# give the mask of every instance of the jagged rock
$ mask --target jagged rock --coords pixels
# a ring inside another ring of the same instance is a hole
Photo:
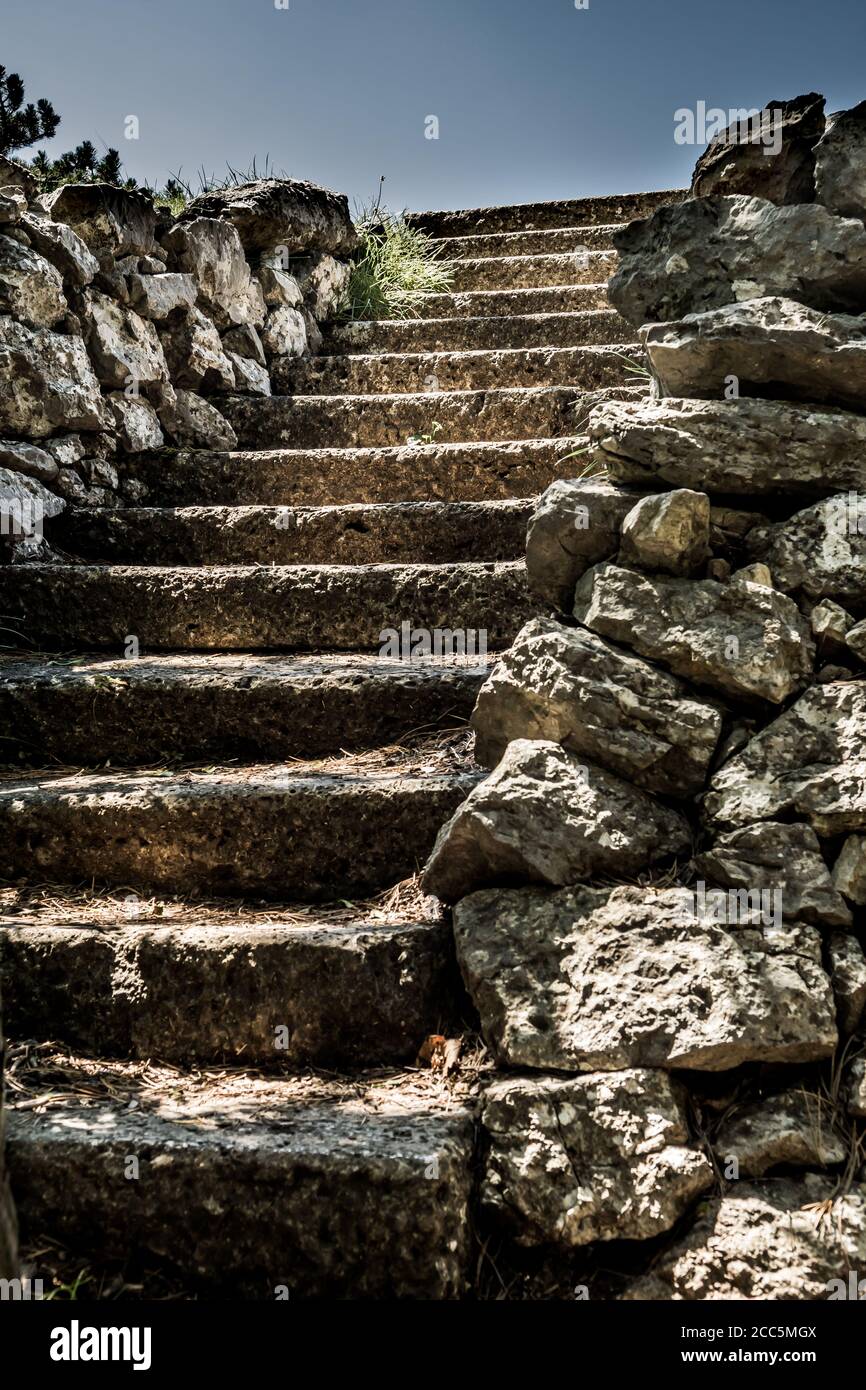
[[[866,906],[866,837],[859,835],[851,835],[846,838],[832,871],[832,880],[835,888],[850,901],[860,906]]]
[[[32,329],[7,317],[0,317],[0,429],[32,438],[39,438],[63,429],[99,430],[111,427],[111,416],[101,394],[82,339],[43,329]]]
[[[168,252],[170,269],[191,274],[197,288],[200,301],[218,328],[229,328],[234,324],[250,323],[258,327],[264,322],[265,308],[261,287],[253,277],[237,232],[228,222],[213,217],[198,216],[175,225],[163,238],[163,244]]]
[[[771,569],[777,586],[784,591],[804,595],[814,602],[827,597],[857,605],[866,601],[866,497],[859,499],[856,494],[841,494],[821,501],[796,514],[784,523],[750,531],[747,543],[750,553],[761,557]]]
[[[856,1118],[866,1118],[866,1057],[861,1056],[854,1059],[846,1070],[844,1092],[846,1107],[849,1114]]]
[[[22,441],[0,440],[0,465],[30,477],[43,484],[51,484],[57,477],[58,465],[52,455],[45,450],[34,445]]]
[[[722,394],[731,377],[737,378],[741,395],[790,395],[807,401],[824,402],[866,411],[866,316],[828,315],[783,298],[757,298],[665,324],[649,325],[641,331],[641,338],[664,395],[710,397]]]
[[[145,318],[161,321],[177,310],[194,307],[196,299],[196,286],[192,276],[185,273],[168,272],[143,275],[136,273],[129,275],[130,301],[134,309]]]
[[[546,489],[539,500],[528,526],[526,548],[527,575],[532,593],[560,612],[571,613],[575,584],[590,566],[615,554],[618,548],[621,523],[638,499],[638,494],[614,486],[602,478],[584,480],[557,480]]]
[[[846,610],[830,599],[824,599],[813,608],[810,614],[810,627],[821,654],[843,655],[847,652],[846,641],[847,635],[854,624],[854,620]]]
[[[703,807],[709,823],[719,826],[749,825],[757,820],[777,820],[796,816],[809,821],[819,836],[830,836],[866,829],[866,682],[849,681],[811,687],[794,705],[751,739],[746,749],[714,773]]]
[[[743,194],[757,196],[778,204],[811,204],[815,195],[815,146],[824,131],[824,98],[815,92],[789,100],[769,102],[761,111],[759,118],[751,120],[745,115],[712,140],[698,160],[692,178],[691,191],[694,198],[705,198],[717,194]]]
[[[777,704],[788,698],[811,673],[815,648],[806,623],[791,599],[761,585],[733,580],[724,585],[713,580],[693,581],[644,575],[609,563],[594,567],[580,580],[575,595],[575,616],[590,630],[634,649],[641,656],[660,663],[682,677],[739,699],[759,698]]]
[[[866,958],[856,937],[846,932],[833,932],[828,940],[828,958],[832,983],[837,1005],[837,1014],[840,1033],[844,1036],[854,1033],[860,1024],[866,1004]]]
[[[847,649],[862,663],[866,663],[866,619],[850,627],[845,640]]]
[[[149,255],[153,251],[156,217],[152,196],[144,191],[120,189],[107,184],[84,183],[63,185],[44,199],[43,206],[53,221],[70,225],[92,253],[98,257],[103,253],[117,258],[129,255]]]
[[[114,414],[120,445],[126,452],[136,453],[161,448],[165,442],[156,412],[151,404],[140,397],[128,397],[121,393],[113,393],[109,397]]]
[[[534,619],[521,630],[510,649],[499,659],[482,687],[472,717],[477,761],[493,768],[513,739],[552,740],[648,791],[675,796],[692,796],[703,788],[721,729],[720,710],[691,696],[676,679],[611,645],[585,629],[569,628],[549,619]]]
[[[651,495],[641,499],[623,519],[619,559],[625,565],[682,576],[693,575],[709,558],[710,504],[706,494],[685,489],[679,489],[666,493]]]
[[[234,450],[237,446],[237,437],[231,425],[212,404],[193,392],[181,389],[167,393],[159,411],[159,418],[163,427],[176,443],[182,447],[218,450]]]
[[[85,287],[91,283],[99,271],[99,263],[79,236],[69,226],[30,214],[25,214],[20,221],[26,231],[36,251],[54,266],[66,283],[77,288]]]
[[[245,251],[273,252],[282,247],[290,254],[315,251],[339,255],[349,254],[357,248],[358,240],[348,209],[348,199],[309,182],[289,179],[263,179],[204,194],[192,200],[180,219],[182,223],[201,217],[225,219],[236,227]]]
[[[87,449],[80,435],[76,433],[57,436],[45,441],[44,446],[61,468],[75,468],[80,461],[84,459]],[[93,448],[95,441],[90,441]]]
[[[123,388],[133,384],[144,387],[166,380],[168,376],[168,369],[162,347],[153,324],[98,291],[91,291],[89,305],[91,323],[89,350],[100,382],[112,389]]]
[[[775,587],[771,573],[767,565],[760,562],[754,562],[733,572],[730,578],[739,583],[745,583],[756,584],[763,587],[770,588]]]
[[[270,379],[266,368],[260,365],[251,358],[244,357],[234,352],[229,352],[228,356],[234,370],[235,388],[239,393],[266,396],[271,396],[271,388]]]
[[[648,487],[659,482],[675,487],[691,487],[711,494],[761,496],[790,492],[794,495],[822,495],[845,489],[866,489],[866,418],[838,409],[743,397],[733,400],[715,401],[674,398],[628,402],[610,401],[594,408],[589,417],[589,432],[593,445],[593,460],[615,483]]]
[[[853,108],[836,114],[815,148],[816,199],[838,215],[866,220],[866,101]]]
[[[761,1177],[769,1170],[780,1165],[803,1167],[824,1167],[845,1162],[846,1148],[832,1128],[832,1112],[819,1095],[800,1090],[790,1090],[734,1110],[722,1123],[713,1144],[718,1165],[728,1177]],[[736,1164],[736,1171],[728,1174],[732,1159]]]
[[[485,1092],[481,1123],[489,1145],[480,1192],[481,1205],[497,1221],[510,1228],[520,1245],[552,1244],[573,1248],[596,1240],[647,1239],[671,1228],[697,1195],[711,1185],[715,1176],[705,1156],[690,1145],[684,1093],[663,1071],[631,1070],[569,1078],[512,1078],[495,1082]]]
[[[838,217],[816,204],[780,207],[760,197],[712,197],[661,206],[647,219],[633,222],[614,236],[621,260],[608,288],[608,298],[623,317],[635,326],[674,319],[757,297],[782,296],[819,309],[858,313],[866,301],[866,230],[860,220]]]
[[[751,928],[724,926],[701,917],[695,896],[684,889],[576,888],[560,890],[494,889],[471,894],[453,909],[458,960],[469,992],[480,1015],[484,1037],[500,1065],[564,1071],[654,1067],[724,1071],[749,1062],[803,1062],[831,1055],[837,1043],[834,1001],[829,981],[821,967],[820,935],[810,926]]]
[[[60,274],[48,261],[34,251],[5,236],[0,235],[0,313],[10,315],[36,328],[52,328],[67,314],[68,308]]]
[[[2,534],[31,535],[40,529],[43,520],[59,514],[64,508],[64,501],[36,479],[5,467],[0,467],[0,514],[3,520]]]
[[[779,1178],[770,1183],[736,1185],[724,1196],[702,1204],[691,1230],[653,1264],[652,1272],[636,1280],[623,1298],[635,1301],[773,1300],[799,1302],[849,1297],[851,1271],[856,1289],[858,1274],[866,1263],[866,1186],[856,1184],[843,1195],[838,1194],[836,1177],[808,1173],[797,1179]],[[833,1213],[824,1221],[817,1216],[821,1209]]]
[[[297,280],[278,266],[264,262],[259,267],[256,274],[261,286],[266,305],[270,308],[277,308],[283,306],[294,308],[300,307],[303,301],[303,294]]]
[[[324,255],[299,269],[297,279],[302,295],[314,318],[319,322],[323,322],[333,316],[343,301],[352,268],[347,262],[338,260],[330,255]]]
[[[12,185],[0,186],[0,224],[9,227],[19,223],[27,211],[27,200],[19,189]]]
[[[223,333],[222,338],[223,345],[227,352],[236,354],[242,357],[249,358],[262,367],[266,367],[266,358],[263,345],[259,333],[253,325],[247,324],[238,326]]]
[[[35,175],[24,165],[6,155],[0,154],[0,186],[19,188],[28,202],[38,193],[38,181]]]
[[[603,873],[634,874],[651,863],[685,850],[691,840],[688,824],[680,814],[656,802],[652,797],[592,764],[585,764],[554,742],[519,739],[510,743],[496,771],[476,786],[440,832],[422,877],[425,891],[450,903],[484,884],[519,879],[558,885],[575,883]]]
[[[271,357],[285,357],[294,358],[302,355],[307,350],[307,336],[305,320],[301,312],[284,305],[268,313],[261,336],[266,354]]]
[[[197,308],[178,312],[159,325],[158,331],[172,380],[175,385],[190,389],[219,390],[232,390],[235,385],[234,368],[223,347],[219,334],[213,323]]]
[[[849,927],[853,917],[840,893],[834,886],[816,835],[810,826],[765,821],[720,835],[710,849],[696,856],[694,862],[696,872],[710,883],[726,888],[749,890],[781,890],[785,922],[801,921],[831,927]]]

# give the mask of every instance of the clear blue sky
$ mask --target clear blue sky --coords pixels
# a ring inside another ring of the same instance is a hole
[[[271,0],[0,0],[0,62],[25,77],[29,100],[46,95],[62,114],[62,127],[47,149],[56,153],[86,138],[118,147],[130,174],[161,183],[169,172],[217,171],[269,155],[280,171],[346,192],[354,202],[368,199],[386,174],[386,203],[394,209],[485,205],[684,185],[699,151],[674,144],[674,110],[703,101],[714,107],[750,107],[811,90],[823,91],[832,110],[866,99],[866,0],[593,0],[581,11],[572,0],[289,0],[282,10]],[[140,139],[124,139],[124,117],[138,116]],[[439,140],[425,139],[425,117],[439,119]]]

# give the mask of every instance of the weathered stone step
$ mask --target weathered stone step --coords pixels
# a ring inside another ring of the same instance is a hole
[[[581,312],[589,310],[610,309],[606,282],[594,284],[547,286],[539,288],[517,289],[499,289],[435,294],[427,297],[419,320],[461,317],[499,317],[556,312]]]
[[[140,455],[128,467],[135,475],[136,496],[150,505],[173,506],[224,504],[316,505],[433,500],[502,500],[539,495],[554,479],[574,476],[574,462],[566,457],[587,443],[585,435],[510,441],[462,443],[437,443],[398,447],[342,448],[303,450],[279,449],[248,452],[178,452],[169,457],[160,454]]]
[[[534,507],[530,499],[487,502],[428,502],[340,505],[331,507],[297,508],[272,506],[102,509],[70,509],[46,527],[46,535],[71,554],[96,562],[182,566],[240,564],[311,564],[442,563],[519,559],[525,552],[526,529]]]
[[[623,356],[639,362],[642,357],[641,346],[626,339],[615,346],[513,348],[497,351],[430,352],[309,357],[305,359],[282,359],[272,373],[275,387],[280,394],[315,395],[443,392],[543,386],[570,386],[589,391],[624,384],[629,380]]]
[[[493,289],[537,288],[564,285],[596,284],[611,277],[616,267],[618,255],[610,251],[581,251],[569,254],[467,258],[452,261],[453,279],[453,292]]]
[[[533,387],[410,394],[287,396],[257,398],[230,396],[221,399],[220,408],[233,424],[241,449],[275,448],[281,445],[299,449],[406,445],[413,438],[433,443],[459,443],[542,438],[581,433],[590,408],[604,399],[634,399],[634,388],[614,388],[607,397],[564,386]]]
[[[488,650],[507,646],[531,611],[523,561],[495,563],[343,566],[339,565],[183,568],[27,564],[0,567],[0,611],[4,616],[6,646],[13,645],[16,631],[22,645],[38,650],[113,650],[123,655],[131,636],[137,638],[142,656],[153,650],[195,650],[380,651],[384,632],[408,620],[416,630],[485,630]]]
[[[137,659],[0,657],[0,761],[12,765],[71,764],[81,766],[108,761],[113,766],[145,764],[169,758],[258,761],[332,755],[341,751],[396,744],[415,730],[457,726],[468,719],[487,669],[484,659],[415,656],[411,661],[359,654],[285,657],[223,652],[217,655],[163,655]]]
[[[421,754],[410,757],[388,761],[373,753],[340,760],[339,771],[320,770],[318,764],[298,762],[179,772],[8,773],[0,776],[0,878],[30,882],[97,882],[189,895],[228,896],[251,894],[273,899],[308,901],[367,896],[412,875],[424,862],[439,830],[480,777],[475,771],[427,770]]]
[[[664,203],[681,201],[688,195],[685,189],[666,190],[590,197],[586,198],[459,210],[414,212],[407,215],[410,222],[435,237],[446,237],[627,222],[635,218],[645,217]]]
[[[530,348],[574,347],[628,342],[633,336],[634,329],[612,309],[490,317],[363,321],[350,323],[331,331],[327,341],[328,351],[350,353],[397,353]]]
[[[467,1107],[416,1071],[381,1079],[261,1078],[254,1074],[190,1076],[150,1066],[145,1086],[140,1064],[105,1063],[59,1054],[68,1076],[91,1080],[86,1104],[74,1083],[68,1090],[56,1078],[36,1084],[58,1097],[52,1105],[10,1111],[9,1162],[25,1242],[49,1235],[81,1254],[84,1265],[141,1251],[208,1285],[267,1301],[279,1297],[451,1299],[465,1291],[469,1253],[469,1202],[472,1178],[473,1120]],[[131,1180],[130,1155],[138,1160],[137,1181]]]
[[[527,255],[572,253],[578,250],[611,250],[613,233],[622,226],[621,222],[602,224],[481,234],[471,234],[439,238],[436,244],[438,253],[444,258],[457,259]]]

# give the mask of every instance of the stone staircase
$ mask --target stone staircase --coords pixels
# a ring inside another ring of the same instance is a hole
[[[455,262],[454,292],[431,296],[423,319],[335,327],[318,358],[282,362],[273,398],[230,397],[219,404],[239,435],[238,452],[159,454],[139,461],[134,502],[123,510],[67,511],[49,537],[70,563],[0,569],[0,613],[11,652],[0,660],[0,721],[6,767],[0,778],[0,941],[6,1030],[13,1042],[9,1161],[26,1247],[48,1235],[89,1261],[157,1258],[192,1283],[254,1296],[455,1298],[467,1291],[474,1141],[471,1087],[412,1065],[427,1036],[471,1028],[454,967],[450,925],[410,884],[440,826],[483,774],[472,762],[466,724],[485,671],[479,661],[378,657],[384,629],[484,630],[490,653],[505,648],[532,610],[521,556],[533,498],[557,477],[571,475],[590,396],[632,394],[630,330],[605,303],[613,229],[679,194],[650,194],[415,216]]]

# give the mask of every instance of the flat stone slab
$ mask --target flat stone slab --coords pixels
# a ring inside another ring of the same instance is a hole
[[[722,1071],[750,1062],[803,1062],[831,1055],[837,1043],[834,998],[822,965],[820,936],[812,927],[764,928],[723,927],[698,915],[694,895],[685,889],[577,888],[551,892],[534,889],[488,890],[468,896],[453,910],[457,953],[467,987],[480,1015],[484,1036],[500,1065],[558,1071],[593,1070],[617,1071],[634,1066]]]

